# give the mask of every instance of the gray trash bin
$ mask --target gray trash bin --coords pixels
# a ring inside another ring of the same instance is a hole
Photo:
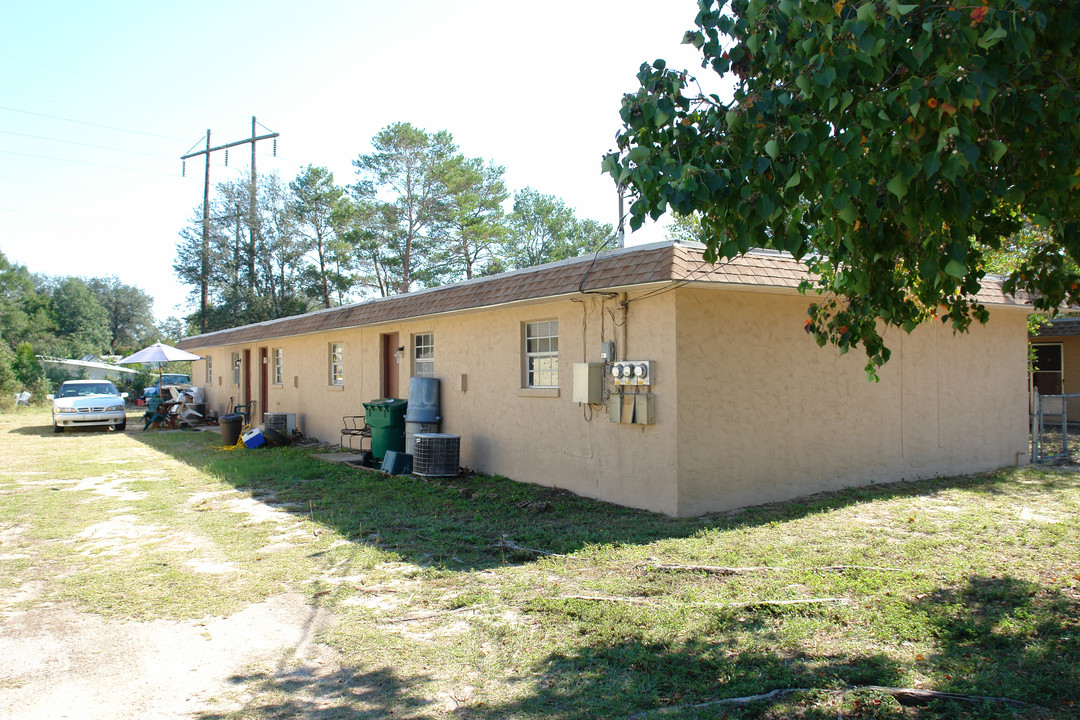
[[[219,419],[219,424],[221,432],[222,446],[229,447],[236,445],[239,440],[243,423],[243,416],[237,413],[223,415]]]

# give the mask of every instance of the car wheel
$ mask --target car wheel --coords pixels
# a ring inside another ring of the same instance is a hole
[[[63,427],[58,425],[54,423],[53,428],[54,433],[62,433],[63,431]]]
[[[115,426],[116,430],[119,431],[125,431],[126,429],[126,418],[125,420]]]

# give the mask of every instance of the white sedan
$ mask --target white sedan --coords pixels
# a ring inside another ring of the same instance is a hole
[[[122,432],[126,427],[125,399],[128,393],[119,393],[113,383],[107,380],[72,380],[63,383],[55,395],[46,396],[52,401],[52,418],[54,432],[61,433],[65,427],[90,426],[110,426]]]

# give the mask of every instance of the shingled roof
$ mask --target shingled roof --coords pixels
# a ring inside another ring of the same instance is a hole
[[[186,350],[229,345],[402,320],[576,294],[586,291],[614,291],[660,283],[676,284],[703,283],[762,290],[795,290],[808,275],[805,266],[789,255],[766,251],[749,253],[733,260],[714,264],[703,261],[704,246],[684,243],[663,243],[621,249],[448,285],[185,338],[176,345]],[[1002,293],[1000,277],[987,276],[976,299],[984,304],[1022,306],[1025,302]]]
[[[1054,337],[1075,336],[1080,335],[1080,317],[1059,317],[1049,319],[1049,324],[1041,326],[1030,336],[1034,337]]]

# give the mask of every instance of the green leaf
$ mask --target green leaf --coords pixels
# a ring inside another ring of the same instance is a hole
[[[745,43],[747,47],[752,55],[757,55],[761,48],[762,41],[760,36],[756,33],[748,37]]]
[[[924,157],[923,164],[923,168],[925,173],[928,178],[932,178],[941,168],[941,162],[940,158],[936,152],[931,152]]]
[[[977,42],[980,48],[987,49],[991,47],[1001,40],[1008,36],[1008,32],[1003,28],[999,27],[990,31],[989,31],[980,38]]]
[[[798,185],[801,181],[801,176],[799,172],[795,172],[789,179],[785,185],[785,189],[789,189],[794,187]]]
[[[819,84],[825,87],[831,87],[835,80],[837,75],[835,68],[831,66],[827,66],[817,75],[816,80]]]
[[[701,32],[687,31],[684,35],[682,42],[682,44],[691,44],[700,50],[704,44],[704,37]]]
[[[847,204],[839,214],[840,218],[850,225],[854,224],[858,218],[858,211],[854,203],[848,202]]]
[[[908,192],[907,182],[901,174],[895,174],[887,185],[887,189],[900,199],[904,198]]]
[[[979,155],[979,149],[977,145],[973,143],[964,143],[959,145],[962,154],[969,164],[973,165],[977,162]]]
[[[795,85],[802,91],[805,96],[812,96],[811,85],[807,76],[803,74],[800,74],[795,77]]]
[[[962,279],[967,273],[967,267],[961,262],[951,258],[944,268],[945,273],[957,279]]]
[[[771,158],[775,160],[779,154],[780,150],[779,145],[775,139],[770,139],[765,146],[765,151]]]
[[[990,156],[993,163],[997,164],[1008,149],[1008,146],[1003,142],[996,140],[989,140],[990,150]]]

